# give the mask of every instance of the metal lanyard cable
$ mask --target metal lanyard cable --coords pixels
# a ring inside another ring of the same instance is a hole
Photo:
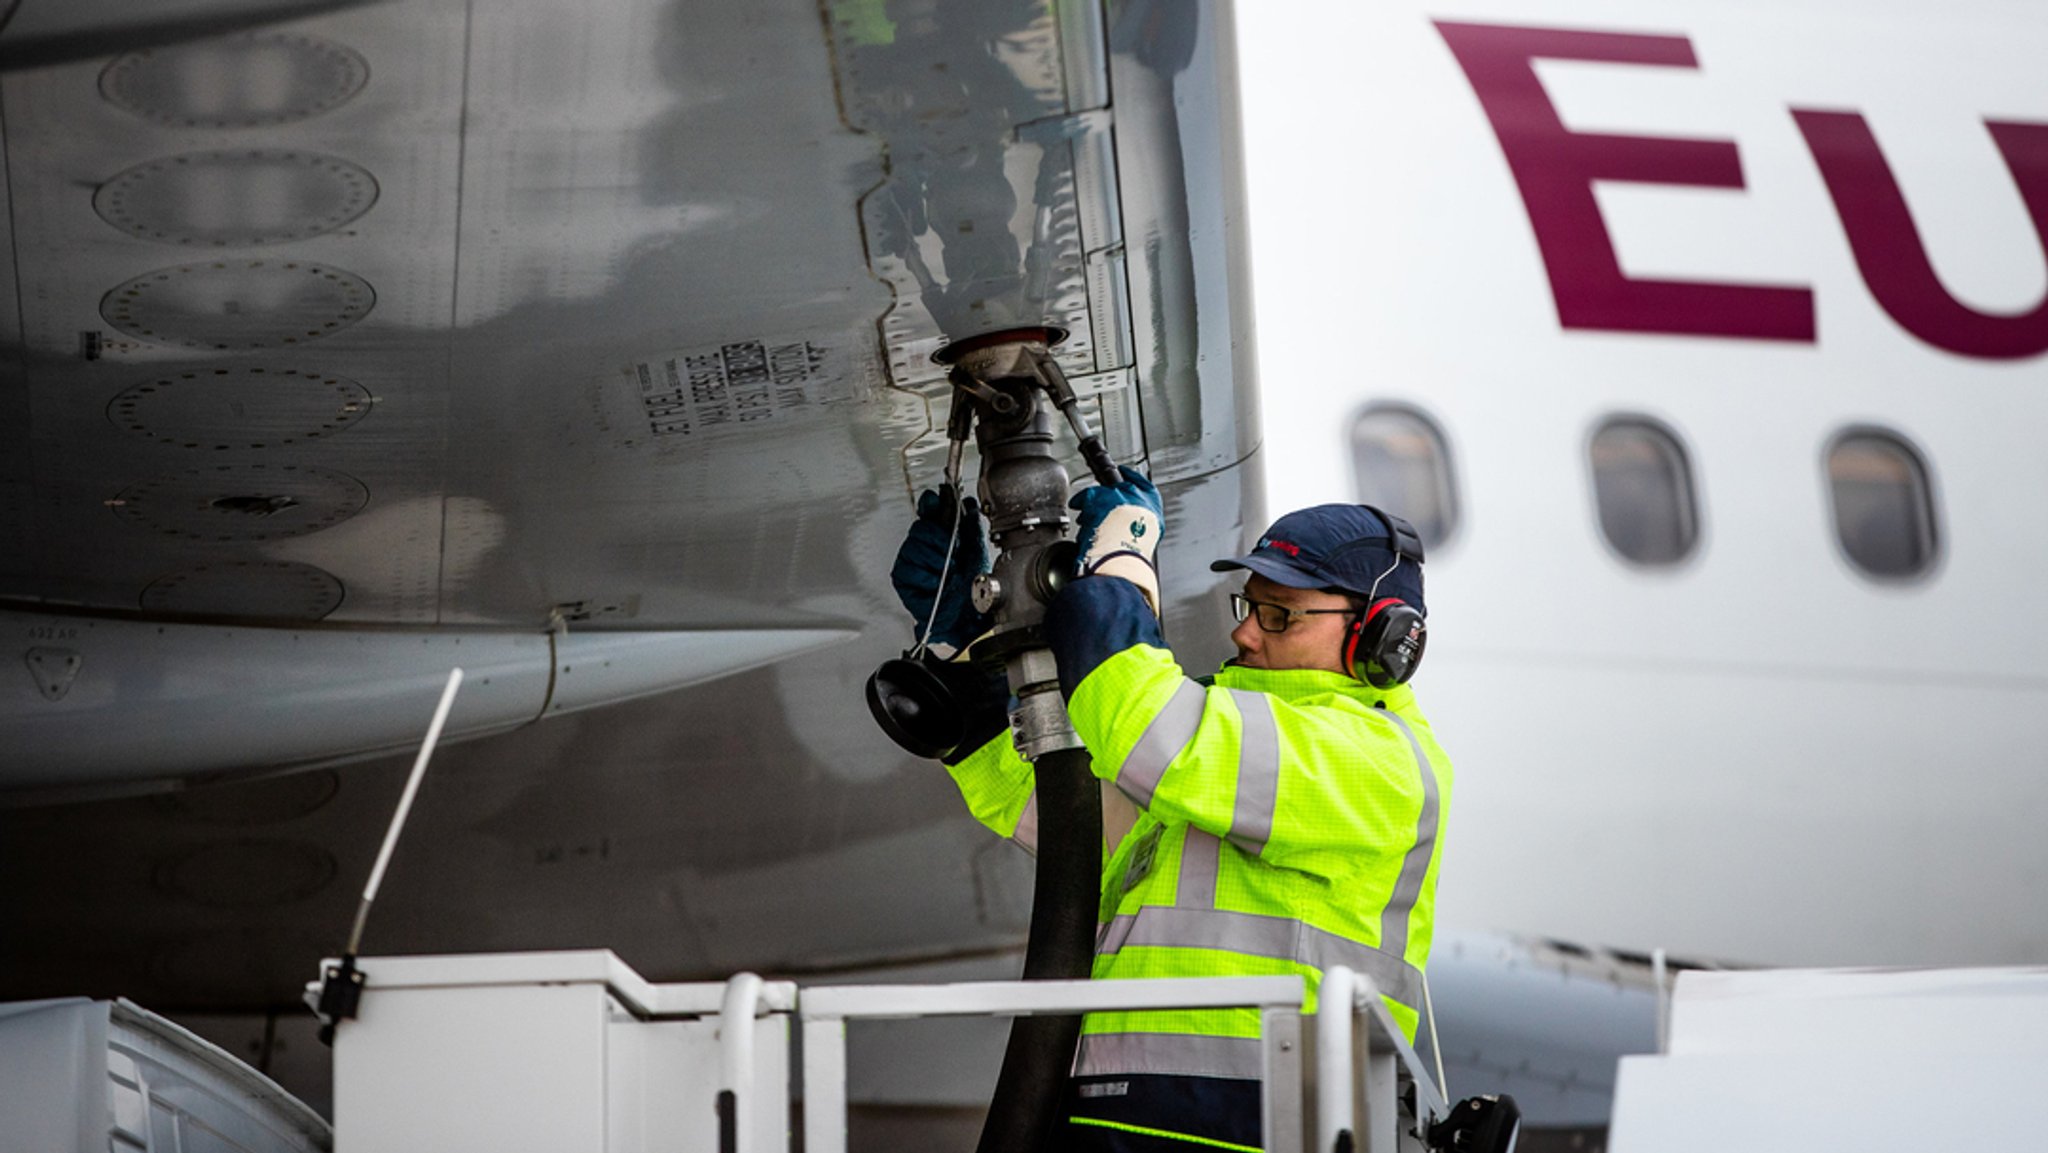
[[[921,658],[928,648],[959,539],[963,516],[964,500],[959,492],[957,460],[949,460],[946,472],[945,489],[952,492],[953,514],[952,525],[931,607],[921,635],[911,653],[911,659]]]

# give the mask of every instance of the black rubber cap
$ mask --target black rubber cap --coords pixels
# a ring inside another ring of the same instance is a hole
[[[950,688],[935,674],[916,660],[899,658],[884,662],[868,680],[865,692],[870,709],[884,733],[902,748],[921,758],[940,758],[953,751],[965,739],[965,723],[960,705]]]

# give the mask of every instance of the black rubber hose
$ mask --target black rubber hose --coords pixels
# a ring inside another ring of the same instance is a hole
[[[1091,975],[1102,869],[1101,795],[1085,748],[1045,753],[1034,762],[1039,822],[1033,906],[1023,976],[1025,980],[1085,979]],[[1077,1015],[1015,1017],[999,1077],[976,1153],[1037,1153],[1056,1148],[1063,1126],[1066,1089],[1082,1019]]]

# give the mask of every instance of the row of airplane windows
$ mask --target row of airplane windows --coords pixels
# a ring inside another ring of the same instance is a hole
[[[1932,488],[1924,458],[1906,438],[1887,430],[1854,427],[1838,434],[1827,447],[1826,466],[1834,528],[1842,554],[1855,570],[1874,580],[1891,582],[1918,578],[1932,570],[1938,556],[1939,538]],[[1676,566],[1694,555],[1699,543],[1698,498],[1690,459],[1676,432],[1658,420],[1638,415],[1616,415],[1601,422],[1588,445],[1598,524],[1605,543],[1624,561],[1649,569]],[[1387,404],[1366,407],[1351,428],[1351,455],[1358,499],[1406,515],[1429,547],[1442,543],[1455,531],[1460,511],[1455,475],[1443,432],[1425,412],[1411,406]]]

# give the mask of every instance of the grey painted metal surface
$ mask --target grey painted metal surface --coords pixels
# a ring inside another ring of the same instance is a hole
[[[874,576],[781,542],[837,542],[932,476],[917,460],[945,391],[928,355],[945,341],[1018,325],[1068,328],[1059,356],[1142,460],[1160,439],[1159,477],[1179,480],[1238,463],[1253,447],[1244,307],[1226,23],[1210,11],[1130,4],[1106,11],[1015,0],[896,12],[871,5],[814,5],[469,7],[441,1],[355,11],[6,77],[20,329],[29,424],[13,430],[32,459],[32,535],[0,571],[0,593],[127,610],[151,582],[190,566],[260,556],[320,566],[347,590],[334,620],[540,625],[555,603],[638,599],[636,627],[675,625],[707,595],[780,606],[822,587],[874,587]],[[222,409],[207,437],[174,427],[138,445],[101,404],[164,380],[196,392],[259,369],[345,379],[361,387],[369,409],[344,427],[300,432]],[[1146,248],[1122,281],[1110,266],[1130,230]],[[1106,102],[1112,79],[1131,88],[1114,117]]]
[[[0,708],[8,711],[9,780],[15,785],[74,791],[128,781],[134,765],[147,765],[164,776],[283,765],[302,767],[375,756],[413,744],[449,667],[462,666],[470,675],[448,731],[451,739],[505,731],[551,716],[678,688],[828,647],[854,637],[854,627],[524,633],[478,630],[376,629],[292,629],[0,612],[0,629],[41,639],[31,650],[31,669],[52,669],[48,675],[0,681]]]
[[[61,1000],[0,1005],[0,1150],[45,1153],[102,1153],[109,1149],[157,1153],[203,1148],[229,1153],[312,1153],[332,1147],[328,1123],[255,1070],[176,1024],[125,1001]]]

